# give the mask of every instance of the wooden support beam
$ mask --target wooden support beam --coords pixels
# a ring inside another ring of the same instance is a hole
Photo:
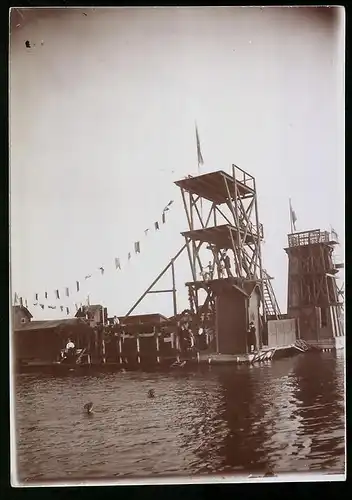
[[[134,310],[149,292],[153,287],[161,278],[173,264],[174,261],[179,257],[186,247],[186,243],[178,252],[163,270],[152,283],[142,295],[130,309],[124,317],[128,317]]]

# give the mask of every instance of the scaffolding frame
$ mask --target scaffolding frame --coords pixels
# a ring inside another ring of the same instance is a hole
[[[263,298],[263,276],[261,245],[263,238],[263,227],[259,220],[256,186],[254,177],[233,163],[232,168],[232,175],[219,171],[201,175],[196,177],[190,177],[174,183],[180,188],[184,207],[188,223],[189,230],[182,233],[185,239],[193,281],[187,284],[189,290],[190,306],[196,313],[203,312],[208,306],[215,308],[215,295],[210,284],[212,280],[227,278],[236,278],[243,281],[248,280],[256,280]],[[200,254],[205,246],[212,253],[212,262],[208,273]],[[234,271],[226,265],[227,251],[232,252]],[[198,293],[201,289],[206,291],[205,302],[201,304]],[[204,200],[210,201],[210,208],[207,213],[203,214]],[[264,319],[266,319],[266,310],[263,306]]]

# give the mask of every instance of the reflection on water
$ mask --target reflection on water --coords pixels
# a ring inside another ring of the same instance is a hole
[[[17,443],[19,479],[23,481],[119,478],[131,476],[170,475],[223,472],[232,473],[247,473],[264,471],[270,468],[276,472],[326,471],[344,473],[344,354],[321,353],[304,355],[260,366],[231,368],[209,367],[202,371],[161,374],[139,373],[117,373],[92,376],[38,377],[23,375],[17,377]],[[95,412],[90,416],[83,413],[83,404],[93,400]],[[155,399],[147,398],[149,388],[155,389]]]

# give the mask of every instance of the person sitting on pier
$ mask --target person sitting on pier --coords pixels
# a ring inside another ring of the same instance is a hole
[[[73,357],[74,355],[75,348],[75,344],[70,340],[72,339],[68,339],[68,344],[67,342],[66,348],[67,356],[69,357]]]

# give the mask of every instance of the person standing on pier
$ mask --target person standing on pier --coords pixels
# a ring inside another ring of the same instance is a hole
[[[256,329],[253,321],[252,320],[249,324],[248,333],[248,342],[249,352],[252,352],[256,350]]]

